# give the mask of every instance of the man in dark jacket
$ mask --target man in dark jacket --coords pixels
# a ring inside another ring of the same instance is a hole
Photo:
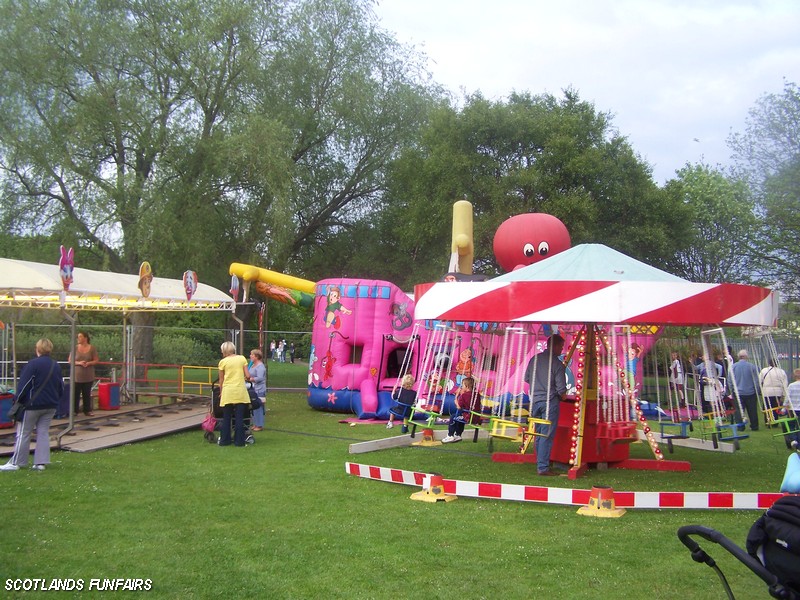
[[[747,536],[746,547],[748,553],[762,562],[768,570],[776,576],[781,583],[800,593],[800,455],[793,453],[789,458],[785,475],[780,491],[788,494],[775,502],[752,526]]]
[[[46,465],[50,463],[50,451],[49,428],[63,391],[63,379],[61,370],[57,362],[50,357],[53,347],[52,341],[45,338],[36,343],[36,357],[32,359],[23,367],[19,380],[17,390],[20,400],[24,402],[24,410],[22,417],[18,417],[14,452],[8,464],[0,466],[1,471],[15,471],[27,465],[29,460],[31,436],[36,429],[36,443],[33,470],[44,470]]]

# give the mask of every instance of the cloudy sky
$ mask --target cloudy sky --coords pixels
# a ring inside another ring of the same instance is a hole
[[[459,0],[378,0],[375,10],[384,29],[394,33],[398,41],[415,45],[428,56],[434,79],[456,93],[481,91],[485,97],[502,100],[512,91],[560,94],[567,86],[576,89],[582,99],[593,102],[597,111],[611,112],[614,126],[653,168],[654,178],[660,186],[688,161],[727,166],[731,160],[726,141],[731,132],[743,132],[748,111],[764,93],[782,93],[784,79],[800,84],[800,0]]]

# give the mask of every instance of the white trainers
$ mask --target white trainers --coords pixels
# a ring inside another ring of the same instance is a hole
[[[32,470],[40,471],[44,471],[46,467],[44,464],[36,464],[31,467]]]
[[[456,441],[456,436],[450,436],[448,435],[441,440],[443,444],[444,443],[451,443]]]
[[[394,426],[392,421],[389,421],[386,426],[386,429],[392,429],[393,427]]]
[[[458,442],[462,441],[462,437],[458,435],[454,435],[452,441],[457,442]]]
[[[19,470],[19,466],[10,462],[9,462],[4,465],[0,466],[0,471],[15,471]]]

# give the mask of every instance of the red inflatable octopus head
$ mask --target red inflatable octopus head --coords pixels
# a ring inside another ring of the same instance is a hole
[[[559,219],[551,215],[542,213],[527,213],[511,217],[502,223],[495,233],[493,245],[494,253],[496,259],[501,268],[508,272],[527,266],[559,252],[569,249],[571,245],[570,237],[566,227]]]

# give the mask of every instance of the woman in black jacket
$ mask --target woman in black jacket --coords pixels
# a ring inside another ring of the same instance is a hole
[[[48,339],[44,338],[36,343],[36,357],[30,360],[22,369],[17,388],[19,396],[24,399],[24,411],[21,419],[17,421],[16,437],[13,455],[8,463],[0,467],[4,471],[15,471],[28,465],[32,432],[36,429],[36,443],[33,470],[44,470],[46,465],[50,463],[50,449],[49,428],[63,391],[63,379],[60,367],[56,361],[50,357],[54,344]]]

